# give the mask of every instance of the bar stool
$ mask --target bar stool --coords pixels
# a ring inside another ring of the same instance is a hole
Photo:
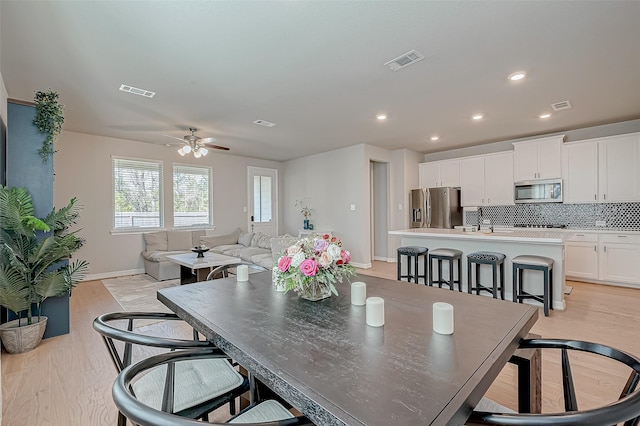
[[[480,291],[486,291],[492,294],[494,299],[497,299],[498,291],[500,291],[500,298],[504,301],[504,285],[505,281],[504,274],[504,267],[505,255],[501,253],[484,251],[467,254],[468,266],[468,293],[471,294],[474,289],[479,296]],[[488,287],[480,283],[480,265],[485,264],[492,266],[492,287]],[[475,264],[475,271],[476,287],[473,286],[472,275],[472,264]],[[498,276],[497,271],[498,265],[500,268],[500,287],[497,282]]]
[[[513,269],[513,301],[521,304],[523,299],[533,299],[543,303],[544,311],[545,316],[549,316],[549,309],[553,309],[552,305],[553,275],[552,273],[554,260],[546,257],[529,255],[521,255],[512,259]],[[543,295],[534,295],[523,290],[523,273],[524,269],[531,270],[543,271]]]
[[[427,255],[428,249],[424,247],[412,246],[406,246],[397,248],[397,280],[399,281],[406,277],[410,283],[412,278],[416,284],[420,278],[424,279],[425,286],[427,283]],[[402,275],[402,264],[401,260],[403,255],[407,257],[407,275]],[[424,269],[423,274],[419,275],[418,262],[420,257],[423,257],[424,263]]]
[[[429,286],[436,284],[441,288],[443,284],[448,285],[450,290],[454,291],[454,286],[457,282],[459,291],[462,292],[461,279],[462,270],[461,259],[462,251],[454,249],[442,248],[438,248],[429,251],[428,257],[429,259]],[[442,261],[449,261],[449,281],[443,279],[442,272]],[[433,260],[437,260],[438,280],[434,281],[433,276]],[[454,272],[453,268],[454,260],[457,260],[458,280],[454,280]]]

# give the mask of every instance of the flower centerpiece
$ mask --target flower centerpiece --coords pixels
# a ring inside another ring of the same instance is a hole
[[[344,278],[355,275],[355,269],[350,263],[350,253],[342,248],[341,240],[325,234],[321,236],[311,236],[299,240],[284,251],[277,261],[277,268],[274,268],[275,275],[275,285],[284,287],[286,291],[293,290],[302,297],[309,300],[319,300],[328,297],[332,294],[338,295],[337,288],[333,285],[337,282],[342,282]]]

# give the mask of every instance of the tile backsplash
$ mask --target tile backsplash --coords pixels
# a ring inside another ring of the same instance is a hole
[[[619,203],[585,204],[543,203],[539,204],[523,204],[499,206],[483,206],[480,219],[478,211],[465,211],[464,222],[468,225],[475,225],[483,219],[490,219],[492,225],[509,227],[519,224],[544,225],[556,224],[564,225],[568,228],[579,229],[594,229],[617,230],[640,231],[640,203]],[[605,226],[596,227],[596,221],[603,221]]]

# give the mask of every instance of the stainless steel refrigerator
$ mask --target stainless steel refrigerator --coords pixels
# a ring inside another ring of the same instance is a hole
[[[410,228],[424,227],[435,228],[452,228],[458,225],[462,225],[462,208],[460,204],[460,189],[449,187],[437,187],[439,188],[417,189],[410,190]]]

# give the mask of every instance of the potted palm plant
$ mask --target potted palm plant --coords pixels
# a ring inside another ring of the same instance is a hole
[[[84,240],[77,235],[77,231],[69,232],[69,227],[75,223],[79,213],[75,198],[71,199],[68,205],[58,210],[54,208],[48,216],[42,219],[35,218],[31,195],[25,188],[8,188],[0,185],[0,305],[15,313],[17,319],[0,325],[0,337],[7,351],[14,353],[21,353],[34,349],[39,343],[45,331],[47,318],[41,315],[42,302],[49,297],[61,296],[69,293],[76,284],[81,281],[88,268],[88,262],[81,260],[70,263],[66,260],[83,245]]]

